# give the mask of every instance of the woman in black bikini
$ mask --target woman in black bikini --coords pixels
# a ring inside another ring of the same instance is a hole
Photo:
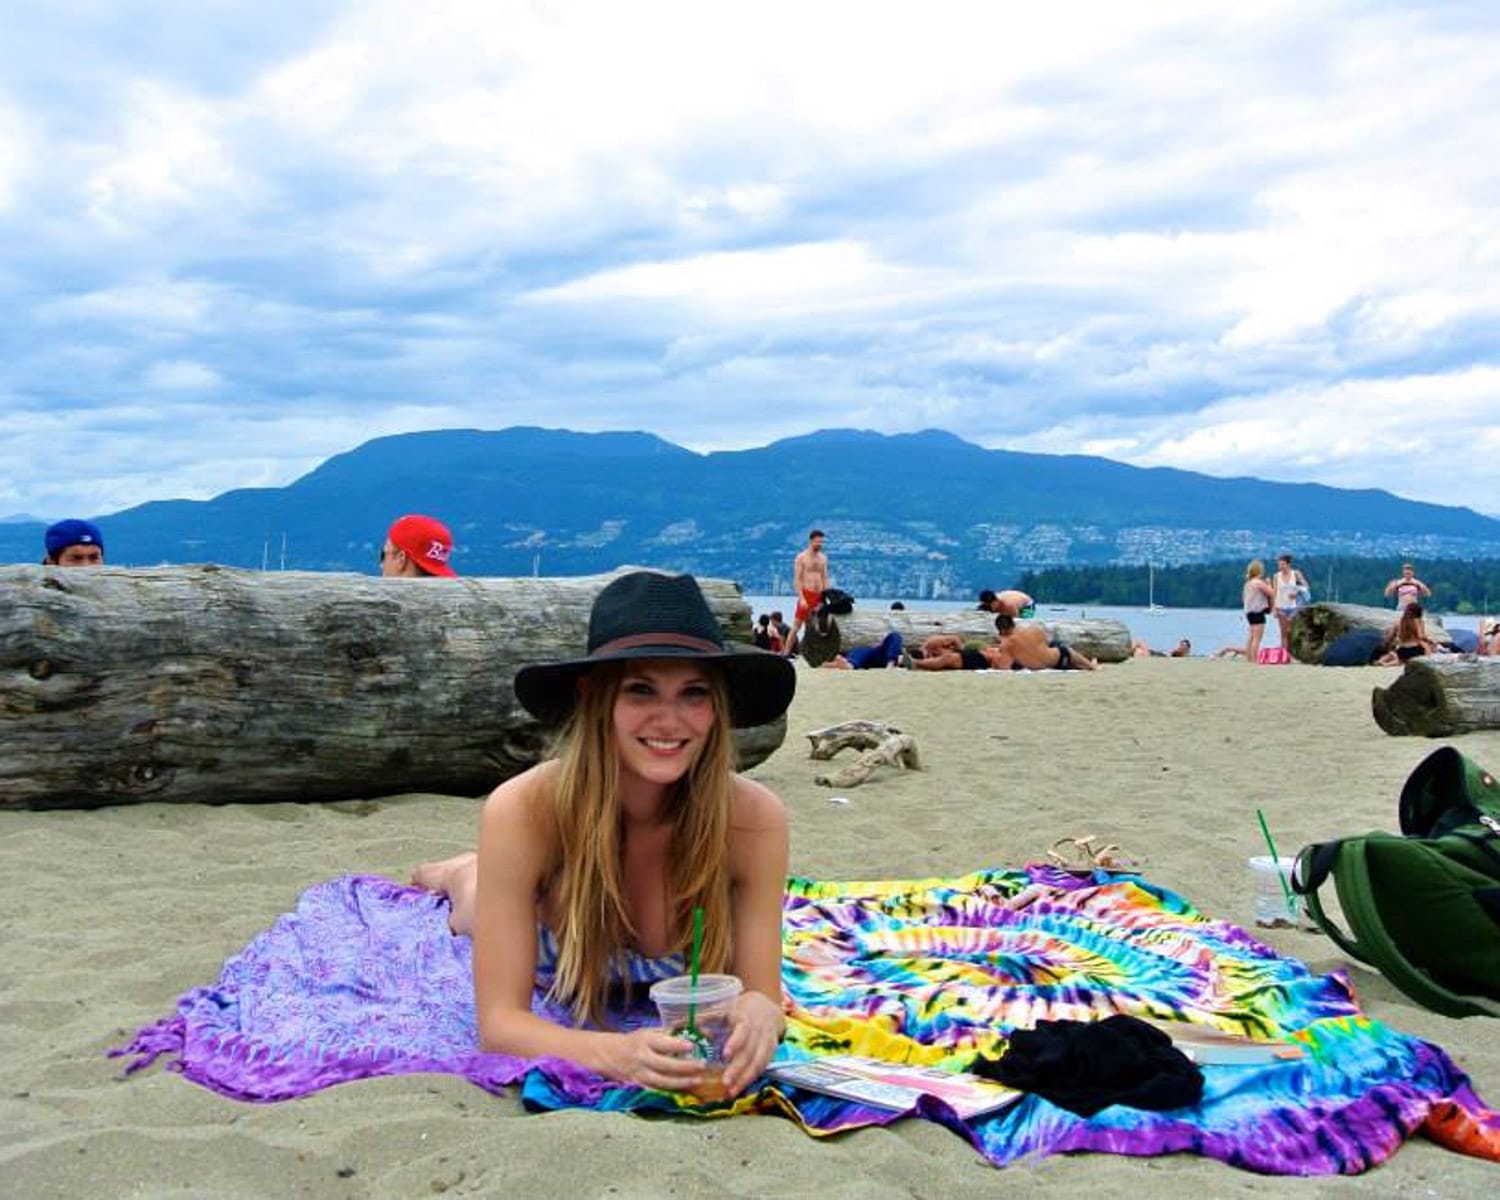
[[[1395,634],[1396,642],[1394,649],[1379,660],[1379,665],[1397,665],[1416,657],[1431,653],[1436,649],[1436,644],[1428,637],[1423,619],[1424,611],[1420,604],[1413,602],[1406,605],[1397,623]]]

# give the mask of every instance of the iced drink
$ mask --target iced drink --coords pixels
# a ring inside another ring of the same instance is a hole
[[[703,1061],[703,1080],[694,1090],[694,1095],[703,1100],[721,1100],[726,1096],[722,1078],[726,1063],[725,1048],[731,1029],[731,1017],[737,1000],[743,989],[741,981],[736,976],[717,974],[700,974],[695,985],[691,976],[678,976],[658,982],[651,987],[650,996],[657,1006],[664,1031],[695,1043],[694,1055]]]

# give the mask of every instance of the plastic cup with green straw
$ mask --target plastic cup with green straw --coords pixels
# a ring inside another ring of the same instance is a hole
[[[1262,810],[1257,808],[1256,813],[1262,834],[1271,856],[1273,865],[1285,899],[1287,914],[1294,915],[1297,911],[1296,900],[1289,883],[1280,867],[1281,860]]]

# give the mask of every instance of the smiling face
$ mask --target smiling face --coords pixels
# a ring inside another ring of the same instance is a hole
[[[717,718],[713,682],[703,665],[689,660],[649,659],[627,664],[614,702],[613,721],[622,784],[643,783],[661,788],[676,782],[690,770],[704,746]]]

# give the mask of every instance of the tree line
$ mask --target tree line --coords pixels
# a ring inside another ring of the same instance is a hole
[[[1016,586],[1045,604],[1145,606],[1151,582],[1149,565],[1064,566],[1025,571]],[[1412,559],[1416,576],[1432,588],[1433,596],[1425,604],[1434,611],[1489,614],[1500,608],[1500,559]],[[1311,586],[1313,600],[1390,607],[1393,602],[1383,594],[1386,584],[1400,573],[1401,563],[1390,558],[1309,557],[1295,561]],[[1154,573],[1154,601],[1161,606],[1194,608],[1238,608],[1247,564],[1242,560],[1157,566]],[[1267,576],[1274,574],[1277,566],[1273,558],[1265,560]]]

